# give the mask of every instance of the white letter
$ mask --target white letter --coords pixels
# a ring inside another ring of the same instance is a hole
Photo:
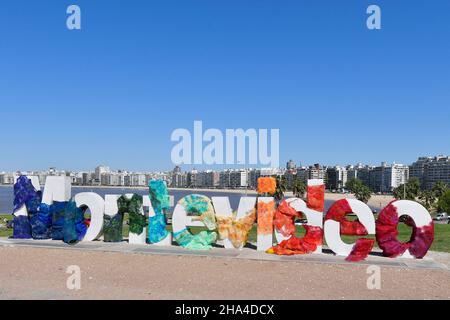
[[[341,237],[340,230],[340,222],[330,219],[325,221],[324,228],[325,240],[329,248],[339,256],[349,256],[355,244],[348,244],[343,241]],[[368,235],[375,235],[375,221],[372,210],[364,203],[358,200],[354,199],[344,199],[347,201],[353,212],[357,217],[360,223],[364,226],[367,231]]]
[[[240,200],[239,205],[236,216],[233,218],[233,212],[230,204],[229,197],[212,197],[212,202],[215,210],[216,216],[218,220],[223,217],[229,217],[236,221],[241,219],[250,214],[255,210],[256,201],[257,197],[241,197]],[[224,238],[223,243],[225,249],[233,249],[235,248],[229,238]]]
[[[31,180],[33,186],[38,192],[40,189],[39,177],[37,176],[27,176],[27,178]],[[28,212],[25,203],[20,209],[13,213],[15,217],[22,216],[28,216]],[[15,176],[14,180],[16,184],[19,177],[20,176]]]
[[[155,212],[151,202],[151,200],[149,196],[144,196],[143,199],[143,206],[144,208],[148,208],[148,217],[154,217],[156,213]],[[172,244],[172,233],[168,233],[168,235],[164,239],[159,242],[154,243],[150,243],[153,245],[160,246],[171,246]],[[173,207],[174,205],[174,196],[169,196],[169,198],[170,206]]]
[[[104,214],[105,202],[101,196],[95,193],[91,192],[87,192],[81,193],[75,195],[74,199],[78,208],[87,207],[91,214],[91,221],[85,236],[84,235],[83,241],[93,241],[100,237],[102,231],[103,225],[103,218]]]
[[[414,225],[413,229],[419,230],[427,226],[434,226],[432,218],[430,214],[427,209],[420,204],[416,202],[408,200],[398,200],[389,204],[395,208],[397,212],[398,217],[405,215],[410,217],[414,221]],[[403,258],[415,258],[410,252],[412,247],[411,247],[400,256]],[[420,236],[422,232],[414,232],[415,237],[410,240],[413,244],[416,240],[416,237]],[[428,248],[426,250],[423,254],[427,253],[433,241],[433,239],[428,239],[427,244]]]
[[[62,176],[48,176],[46,179],[45,186],[43,194],[42,202],[48,205],[52,205],[54,201],[59,202],[68,202],[71,197],[71,181],[70,177]]]
[[[118,204],[117,202],[121,195],[105,195],[105,214],[113,218],[119,211]],[[137,234],[130,231],[128,241],[129,244],[146,244],[147,229],[145,227],[141,234]],[[133,198],[133,194],[124,194],[129,199]],[[142,205],[140,209],[140,214],[145,215]]]
[[[273,236],[274,230],[273,221],[275,210],[275,202],[273,197],[258,197],[257,212],[257,251],[266,251],[273,247]]]

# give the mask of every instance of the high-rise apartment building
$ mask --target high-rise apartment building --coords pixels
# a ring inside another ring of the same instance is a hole
[[[331,167],[327,168],[326,173],[326,185],[327,189],[332,190],[341,190],[345,188],[345,184],[347,183],[347,169],[344,167],[338,166],[334,166],[336,167]]]
[[[254,189],[258,188],[257,187],[257,181],[258,179],[261,175],[261,170],[257,169],[251,169],[249,172],[249,188]]]
[[[102,165],[101,165],[95,168],[95,179],[97,183],[101,183],[102,175],[110,172],[110,168],[106,166]]]
[[[323,179],[325,182],[326,178],[326,167],[323,167],[319,164],[314,164],[314,165],[309,167],[308,170],[308,179]]]
[[[221,171],[219,175],[219,184],[220,188],[229,188],[231,184],[230,177],[231,179],[231,171],[229,170],[224,170],[226,171]]]
[[[415,177],[419,179],[421,183],[422,188],[427,189],[431,189],[438,181],[445,183],[450,186],[450,156],[437,156],[435,157],[419,157],[417,161],[413,163],[410,167],[411,172],[410,177]]]
[[[296,169],[296,165],[294,161],[293,160],[289,160],[286,165],[286,169],[289,171],[295,170]]]
[[[298,167],[296,173],[296,178],[304,182],[305,183],[307,183],[308,178],[309,174],[308,169],[307,167]]]
[[[245,188],[248,186],[247,177],[247,171],[245,170],[235,170],[230,172],[230,187],[233,188]]]
[[[220,176],[219,172],[213,171],[206,171],[204,174],[204,187],[211,188],[215,188],[219,187],[220,181]]]
[[[425,188],[425,180],[424,182],[425,174],[425,168],[426,164],[432,160],[432,157],[419,157],[417,161],[410,165],[410,178],[415,178],[419,179],[420,183],[423,188]]]
[[[4,185],[14,184],[14,175],[12,173],[8,173],[2,172],[4,173],[0,173],[0,184],[6,184]]]
[[[387,193],[391,192],[400,185],[404,184],[408,181],[409,177],[409,167],[405,165],[399,164],[395,164],[389,165],[383,162],[380,166],[375,167],[369,171],[369,186],[374,192]]]

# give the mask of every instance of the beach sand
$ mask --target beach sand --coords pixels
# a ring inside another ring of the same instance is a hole
[[[169,190],[190,191],[193,193],[211,192],[240,194],[244,196],[246,193],[250,196],[254,196],[258,193],[254,190],[247,190],[247,193],[245,190],[233,189],[197,189],[175,188],[169,188]],[[377,195],[373,194],[367,204],[371,207],[378,208],[383,208],[395,199],[390,195]],[[353,194],[345,194],[325,192],[325,201],[336,201],[342,199],[350,198],[354,199],[355,198]],[[285,195],[287,197],[293,197],[293,192],[286,192]]]
[[[373,195],[370,199],[367,204],[371,207],[378,208],[383,208],[388,205],[388,204],[394,200],[394,197],[390,195]],[[348,198],[355,198],[354,195],[350,194],[342,194],[326,193],[325,196],[325,200],[337,201],[338,200]]]

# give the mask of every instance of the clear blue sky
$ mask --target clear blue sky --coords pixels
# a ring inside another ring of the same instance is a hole
[[[291,158],[300,163],[346,164],[359,162],[376,164],[382,161],[410,163],[421,155],[450,154],[450,0],[423,1],[339,0],[320,1],[214,0],[115,1],[5,0],[0,6],[0,170],[43,169],[50,166],[74,170],[89,169],[103,162],[115,168],[135,170],[170,169],[171,133],[175,128],[192,128],[194,120],[202,120],[207,128],[279,128],[281,163]],[[382,10],[382,31],[369,31],[366,27],[366,9],[369,4],[379,4]],[[66,27],[66,7],[71,4],[80,5],[82,12],[82,31],[69,31]]]

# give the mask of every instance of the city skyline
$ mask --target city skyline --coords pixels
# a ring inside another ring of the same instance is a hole
[[[216,171],[212,170],[197,170],[183,171],[181,167],[177,166],[171,171],[155,172],[156,171],[135,172],[123,170],[111,170],[110,166],[100,165],[93,170],[76,172],[64,171],[59,171],[55,168],[51,168],[45,171],[39,171],[4,173],[0,173],[0,184],[12,185],[19,175],[38,176],[40,183],[44,186],[47,176],[60,175],[70,176],[73,184],[83,186],[147,187],[149,180],[165,180],[170,187],[187,188],[216,188],[223,189],[256,188],[258,177],[275,175],[285,177],[288,189],[293,187],[294,181],[298,179],[305,182],[309,179],[323,179],[328,190],[345,190],[347,182],[354,178],[358,179],[374,192],[388,193],[407,182],[412,178],[417,178],[423,189],[432,189],[437,182],[442,182],[450,186],[450,156],[436,156],[432,157],[419,157],[411,164],[382,163],[376,166],[361,164],[341,166],[329,166],[317,164],[306,166],[298,166],[293,160],[287,161],[285,168],[241,168]]]
[[[193,170],[204,171],[240,170],[241,169],[261,169],[274,168],[276,167],[264,166],[253,166],[244,164],[234,165],[210,165],[212,166],[189,164],[191,165],[174,165],[173,163],[169,169],[153,169],[149,168],[138,170],[132,170],[123,166],[115,167],[111,166],[107,163],[98,163],[90,168],[72,169],[74,168],[64,168],[52,165],[47,166],[43,168],[18,168],[11,170],[6,170],[0,166],[0,172],[30,172],[47,171],[51,169],[54,169],[58,171],[75,172],[94,172],[96,167],[103,166],[108,167],[114,172],[127,172],[131,173],[136,172],[144,172],[148,173],[155,172],[171,172],[176,167],[180,167],[183,172],[188,172]],[[275,168],[281,169],[285,168],[288,162],[293,161],[297,167],[306,167],[313,166],[317,164],[324,167],[342,167],[362,165],[365,166],[377,166],[384,163],[389,164],[410,165],[418,159],[420,158],[437,157],[449,157],[444,154],[438,154],[436,155],[424,155],[418,156],[410,161],[402,163],[395,161],[391,161],[383,160],[378,163],[371,162],[369,163],[358,162],[342,163],[329,163],[317,161],[313,161],[312,163],[305,163],[301,161],[297,161],[293,158],[289,158],[285,161],[280,161],[280,166]]]

